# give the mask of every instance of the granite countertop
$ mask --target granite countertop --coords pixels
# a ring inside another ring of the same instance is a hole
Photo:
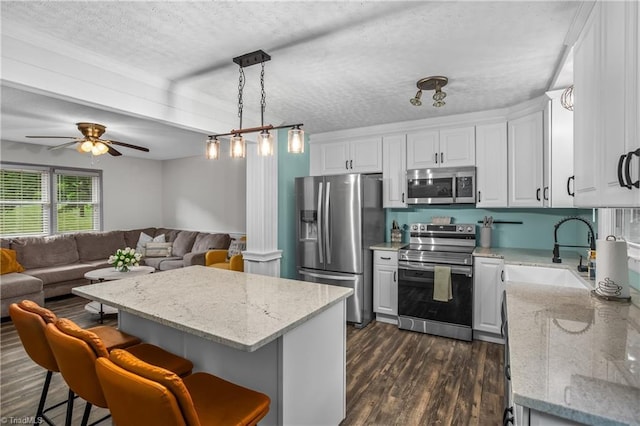
[[[368,247],[372,250],[394,251],[397,251],[402,248],[406,246],[408,243],[402,242],[383,242]]]
[[[506,281],[506,288],[511,382],[514,403],[581,423],[597,425],[623,425],[640,424],[640,301],[638,292],[631,288],[632,303],[605,301],[591,295],[590,289],[591,283],[583,278],[586,288],[573,288]],[[573,271],[578,263],[578,255],[570,252],[561,253],[564,262],[560,264],[551,263],[551,250],[507,249],[488,249],[478,248],[473,252],[475,256],[504,258],[506,264],[567,268]]]
[[[189,267],[73,288],[74,294],[110,305],[124,311],[234,348],[251,352],[263,346],[353,294],[353,290],[341,287],[198,266]]]

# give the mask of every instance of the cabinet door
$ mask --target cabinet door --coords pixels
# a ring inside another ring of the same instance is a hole
[[[347,142],[340,142],[338,143],[332,143],[322,144],[320,147],[320,174],[325,175],[349,173],[350,147]]]
[[[476,160],[475,127],[471,127],[457,128],[440,130],[439,138],[440,146],[440,167],[474,166]]]
[[[382,137],[376,137],[374,138],[370,138],[354,140],[350,142],[349,173],[382,173]]]
[[[407,170],[414,169],[439,167],[440,162],[439,153],[439,130],[426,131],[411,133],[407,134]]]
[[[383,208],[406,207],[406,187],[407,183],[406,174],[406,137],[403,133],[402,135],[392,135],[383,137],[382,145],[383,149]]]
[[[543,186],[542,182],[543,160],[543,112],[539,111],[508,122],[508,167],[509,177],[508,188],[509,198],[508,202],[510,207],[542,207]]]
[[[374,312],[383,314],[396,316],[398,312],[397,303],[397,294],[398,290],[397,281],[397,252],[375,250],[374,253],[374,267],[373,300]]]
[[[560,102],[561,90],[553,94],[550,106],[550,137],[545,142],[545,153],[544,160],[545,164],[549,163],[545,168],[545,188],[544,195],[549,207],[573,207],[573,196],[569,195],[574,191],[573,176],[573,156],[574,152],[573,145],[573,113],[562,106]]]
[[[476,141],[477,149],[476,156],[477,196],[476,207],[507,207],[508,203],[508,199],[507,184],[508,180],[507,137],[507,128],[506,123],[495,124],[476,126]]]
[[[502,272],[504,268],[504,263],[503,259],[477,257],[474,260],[474,284],[473,329],[499,336],[501,333],[501,304],[502,294],[504,290],[504,284],[502,280]]]

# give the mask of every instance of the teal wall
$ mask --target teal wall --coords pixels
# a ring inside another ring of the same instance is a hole
[[[400,226],[416,222],[431,222],[431,216],[451,216],[453,223],[473,223],[481,227],[477,222],[482,220],[485,216],[492,216],[494,220],[513,221],[521,221],[523,224],[494,224],[492,234],[492,247],[547,249],[551,252],[553,248],[554,238],[554,225],[562,219],[569,216],[579,216],[592,224],[595,233],[598,227],[593,220],[592,210],[588,209],[484,209],[471,207],[449,206],[430,207],[423,206],[419,208],[397,209],[386,209],[386,238],[390,241],[390,232],[392,221],[396,220]],[[588,228],[584,223],[577,221],[571,221],[562,225],[558,232],[558,240],[559,244],[580,245],[587,245]],[[408,232],[404,232],[402,240],[408,242]],[[582,249],[567,249],[573,251]]]
[[[630,286],[635,288],[636,290],[640,291],[640,273],[630,270],[629,274],[630,278]]]
[[[286,131],[278,131],[278,137],[278,232],[278,249],[282,250],[281,269],[281,277],[288,278],[296,278],[295,240],[296,226],[294,181],[295,177],[309,176],[309,151],[308,136],[305,134],[305,154],[289,154],[287,148],[288,135]]]

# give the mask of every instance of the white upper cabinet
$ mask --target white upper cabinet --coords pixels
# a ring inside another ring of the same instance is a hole
[[[574,48],[574,113],[575,135],[574,165],[575,169],[575,205],[579,207],[640,207],[640,162],[639,97],[639,53],[640,39],[638,25],[639,15],[637,2],[597,2]]]
[[[378,137],[371,137],[367,138],[360,138],[347,141],[311,144],[311,175],[327,175],[353,173],[378,173],[382,172],[382,138]]]
[[[475,126],[469,126],[467,127],[455,128],[436,130],[429,130],[413,132],[407,135],[407,169],[416,169],[442,167],[475,166]]]
[[[482,125],[476,127],[476,146],[477,150],[476,155],[477,198],[476,207],[508,207],[508,185],[507,130],[506,122],[496,124]]]
[[[383,151],[383,207],[388,208],[401,208],[407,206],[406,199],[406,188],[407,184],[406,173],[406,134],[399,134],[384,136],[382,141]]]
[[[543,207],[543,111],[538,111],[508,122],[508,192],[509,196],[508,203],[509,207]]]
[[[545,207],[570,208],[574,206],[574,188],[573,157],[574,153],[573,130],[573,112],[561,106],[560,100],[563,90],[547,93],[550,99],[545,109],[544,122],[544,183],[543,196]]]

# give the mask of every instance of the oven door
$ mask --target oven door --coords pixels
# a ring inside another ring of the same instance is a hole
[[[451,267],[452,299],[447,302],[438,301],[433,299],[434,287],[434,272],[435,264],[423,264],[399,265],[398,296],[398,316],[403,316],[470,327],[472,326],[473,286],[473,268],[468,266],[446,265]]]

